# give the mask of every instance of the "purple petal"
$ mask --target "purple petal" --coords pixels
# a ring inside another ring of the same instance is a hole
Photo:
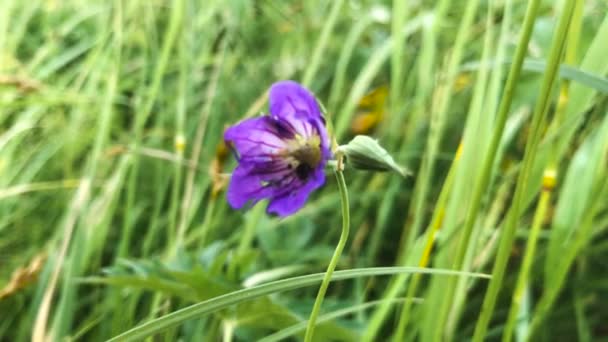
[[[234,209],[238,209],[242,207],[250,201],[254,203],[258,201],[271,196],[276,191],[272,188],[264,185],[265,179],[268,175],[256,173],[254,164],[240,163],[234,171],[231,177],[227,192],[227,199],[229,203]]]
[[[314,133],[315,129],[313,122],[322,121],[321,111],[313,94],[308,90],[296,82],[287,80],[289,81],[281,81],[276,83],[271,86],[269,94],[269,105],[271,115],[286,121],[302,136],[309,137]]]
[[[274,213],[282,217],[291,215],[293,214],[303,207],[310,193],[320,187],[325,183],[325,176],[323,168],[317,168],[315,171],[306,182],[301,184],[301,186],[283,191],[282,194],[272,198],[267,208],[267,213]]]
[[[313,94],[308,90],[296,82],[288,80],[277,82],[271,86],[269,95],[270,109],[271,115],[280,119],[291,125],[296,132],[303,136],[308,137],[315,133],[320,136],[323,159],[327,159],[331,158],[330,144],[324,121],[318,104]]]
[[[274,120],[268,116],[263,116],[244,120],[226,130],[224,134],[224,140],[231,142],[241,158],[249,156],[271,156],[275,154],[286,147],[285,141],[278,136],[277,127]]]

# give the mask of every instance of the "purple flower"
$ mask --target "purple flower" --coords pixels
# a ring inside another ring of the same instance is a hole
[[[227,198],[230,205],[237,210],[250,201],[255,203],[263,199],[270,199],[266,212],[286,216],[293,214],[303,206],[311,192],[323,185],[325,181],[324,166],[331,156],[330,145],[324,121],[314,95],[309,91],[294,81],[281,81],[272,85],[269,92],[269,104],[270,114],[244,120],[227,129],[224,134],[225,141],[235,150],[239,164],[233,172],[228,189]]]

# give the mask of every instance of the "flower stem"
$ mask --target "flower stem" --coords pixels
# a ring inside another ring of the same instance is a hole
[[[305,335],[305,342],[310,342],[312,339],[317,318],[333,272],[334,271],[348,238],[350,226],[350,218],[348,194],[347,188],[342,170],[336,169],[335,173],[339,189],[341,201],[341,206],[343,221],[341,236],[331,259],[320,287],[311,313],[308,322]]]

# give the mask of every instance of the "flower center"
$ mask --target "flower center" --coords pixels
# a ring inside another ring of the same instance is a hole
[[[320,139],[318,135],[314,135],[310,137],[305,138],[297,134],[294,139],[289,142],[287,153],[294,161],[290,163],[290,167],[294,168],[297,175],[300,179],[306,179],[312,170],[313,170],[318,166],[321,161]]]

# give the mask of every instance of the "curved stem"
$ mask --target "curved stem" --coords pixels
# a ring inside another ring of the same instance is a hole
[[[317,318],[333,272],[334,271],[348,238],[350,226],[350,218],[348,194],[344,176],[341,170],[338,167],[335,172],[340,194],[343,222],[341,236],[331,259],[320,287],[311,313],[308,322],[305,335],[305,342],[310,342],[312,339]]]

